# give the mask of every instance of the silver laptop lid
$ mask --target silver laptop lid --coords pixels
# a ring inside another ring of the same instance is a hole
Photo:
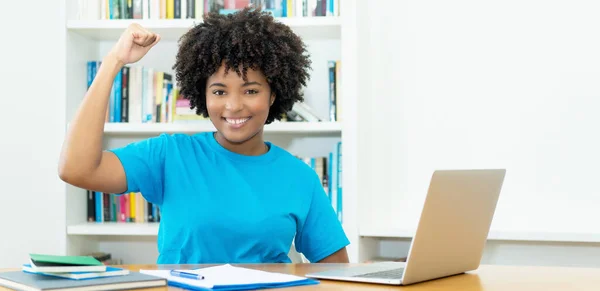
[[[412,241],[403,278],[403,284],[408,284],[458,274],[478,268],[506,172],[503,168],[489,170],[438,170],[433,174],[416,233]]]

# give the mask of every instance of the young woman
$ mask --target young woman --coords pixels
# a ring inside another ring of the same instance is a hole
[[[302,100],[301,89],[306,83],[310,63],[303,41],[288,27],[275,21],[268,13],[248,8],[231,15],[210,15],[182,37],[174,68],[181,94],[190,100],[197,113],[209,117],[217,131],[192,135],[165,134],[106,151],[102,150],[103,129],[111,87],[116,74],[124,65],[137,62],[160,40],[159,36],[136,24],[131,25],[122,35],[110,53],[106,55],[96,76],[71,124],[62,149],[59,171],[62,180],[77,187],[110,193],[141,192],[145,199],[160,206],[162,216],[158,238],[159,264],[212,263],[249,263],[290,262],[288,254],[292,243],[310,262],[348,262],[346,247],[349,242],[332,208],[315,171],[283,149],[263,140],[263,126],[277,119],[297,102]]]

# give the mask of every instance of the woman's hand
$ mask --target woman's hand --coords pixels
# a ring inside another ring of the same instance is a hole
[[[124,31],[110,53],[110,55],[116,59],[120,64],[121,66],[137,62],[156,44],[160,41],[160,36],[144,28],[137,23],[133,23]]]

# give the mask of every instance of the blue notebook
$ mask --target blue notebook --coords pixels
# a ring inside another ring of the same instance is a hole
[[[40,272],[33,269],[30,264],[23,264],[22,269],[25,272],[35,274],[45,275],[77,280],[98,278],[105,277],[109,277],[125,275],[129,274],[129,270],[107,266],[106,267],[106,271],[102,272]]]
[[[220,290],[224,291],[243,290],[253,290],[265,288],[279,288],[306,285],[312,285],[319,284],[318,280],[293,275],[263,271],[233,266],[228,264],[218,266],[199,269],[187,270],[180,270],[189,273],[201,275],[205,278],[201,280],[184,278],[171,275],[171,270],[140,270],[141,273],[164,278],[168,280],[168,285],[183,288],[190,290]]]

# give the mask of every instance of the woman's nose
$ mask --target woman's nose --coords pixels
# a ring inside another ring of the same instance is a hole
[[[234,111],[238,111],[242,109],[243,108],[243,104],[241,99],[239,96],[235,95],[230,95],[229,98],[227,98],[225,106],[226,110]]]

